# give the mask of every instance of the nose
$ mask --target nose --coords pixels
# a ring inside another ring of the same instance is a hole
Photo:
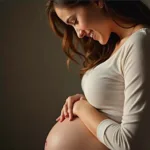
[[[83,38],[86,34],[87,33],[83,30],[77,30],[77,34],[79,38]]]

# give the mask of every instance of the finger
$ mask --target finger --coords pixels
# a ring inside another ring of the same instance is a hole
[[[67,112],[68,109],[67,102],[64,106],[64,114],[66,118],[68,115],[68,110]]]
[[[60,120],[59,118],[59,122],[61,122],[65,119],[64,115],[61,115]]]
[[[73,116],[72,111],[72,109],[68,109],[69,116],[69,120],[72,120]]]
[[[60,119],[59,121],[62,122],[63,121],[65,117],[64,116],[64,112],[62,108]]]
[[[72,101],[70,101],[72,100],[68,101],[68,108],[69,118],[71,121],[73,114],[72,113],[73,105]]]
[[[60,115],[57,119],[56,117],[56,121],[58,121],[60,119]]]
[[[81,97],[80,100],[86,100],[86,101],[88,100],[84,97]]]
[[[81,99],[79,98],[84,96],[81,94],[75,94],[77,95],[69,96],[66,100],[66,102],[71,101],[74,103],[75,102]]]
[[[80,97],[80,100],[84,100],[85,98],[84,97]]]
[[[75,97],[80,98],[85,96],[82,94],[76,94]]]

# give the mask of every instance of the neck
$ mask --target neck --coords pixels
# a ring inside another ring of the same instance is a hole
[[[120,40],[122,40],[128,37],[134,33],[136,31],[141,28],[145,27],[145,26],[140,24],[138,25],[133,26],[135,25],[133,24],[127,24],[120,22],[117,21],[117,23],[120,23],[118,24],[124,27],[132,27],[130,28],[123,28],[119,26],[113,21],[112,20],[112,24],[111,28],[112,32],[116,33],[120,38]]]

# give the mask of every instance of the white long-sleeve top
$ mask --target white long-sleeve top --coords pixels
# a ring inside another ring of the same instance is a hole
[[[108,59],[94,68],[87,71],[84,75],[81,81],[81,86],[84,94],[88,102],[94,107],[98,110],[106,115],[110,119],[106,119],[101,122],[100,123],[97,128],[97,138],[105,145],[112,150],[131,150],[131,142],[136,133],[138,127],[141,121],[143,112],[145,112],[147,103],[150,99],[150,28],[142,28],[132,34],[118,50]],[[148,146],[149,144],[149,149],[142,149],[145,150],[150,150],[150,136],[145,140],[149,142]],[[141,129],[146,133],[146,128]],[[150,120],[150,117],[147,119]]]

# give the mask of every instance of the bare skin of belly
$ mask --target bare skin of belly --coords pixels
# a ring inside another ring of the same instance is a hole
[[[44,150],[109,150],[106,146],[99,141],[88,129],[78,117],[76,117],[71,121],[67,118],[62,122],[57,122],[50,131],[47,137]]]

